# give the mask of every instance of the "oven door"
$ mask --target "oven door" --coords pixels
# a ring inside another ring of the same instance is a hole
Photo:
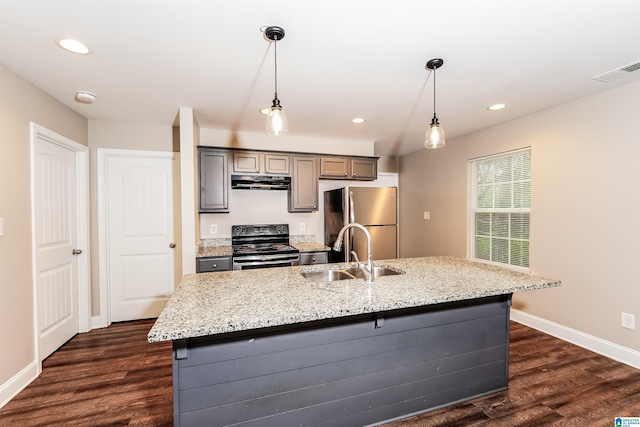
[[[297,253],[292,253],[288,254],[256,255],[233,256],[233,270],[239,270],[263,268],[271,268],[278,267],[295,266],[299,265],[299,257]]]

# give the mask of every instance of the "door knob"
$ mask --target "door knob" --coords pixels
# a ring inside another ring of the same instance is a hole
[[[172,243],[169,244],[169,247],[173,249],[174,248],[176,247],[176,244],[172,242]]]
[[[73,249],[72,252],[73,255],[78,255],[82,253],[82,250],[78,249]]]

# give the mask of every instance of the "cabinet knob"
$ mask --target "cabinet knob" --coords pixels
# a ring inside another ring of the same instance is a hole
[[[176,244],[172,242],[172,243],[169,244],[169,248],[173,248],[172,249],[176,247]]]

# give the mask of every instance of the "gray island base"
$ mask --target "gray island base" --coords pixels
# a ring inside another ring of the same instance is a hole
[[[382,277],[369,287],[361,279],[326,283],[309,283],[299,274],[303,267],[202,274],[186,277],[149,333],[149,341],[173,340],[174,426],[360,426],[380,424],[508,388],[509,315],[512,292],[558,286],[558,281],[446,257],[383,261],[384,265],[404,271],[402,275]]]

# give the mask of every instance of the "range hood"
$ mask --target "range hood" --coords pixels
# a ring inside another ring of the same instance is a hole
[[[253,175],[231,175],[231,188],[234,189],[257,190],[289,190],[291,182],[291,177],[287,176],[254,175]]]

